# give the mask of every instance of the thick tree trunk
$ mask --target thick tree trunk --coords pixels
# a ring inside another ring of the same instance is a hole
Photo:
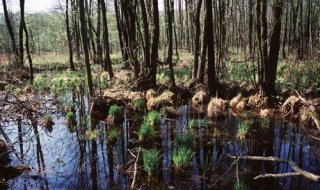
[[[209,94],[213,97],[216,93],[216,80],[215,61],[215,51],[214,44],[213,25],[213,21],[212,4],[212,0],[206,0],[206,7],[205,30],[204,32],[207,33],[207,37],[208,59],[208,69],[207,73],[208,81]]]
[[[92,78],[90,62],[88,47],[88,38],[87,33],[88,35],[87,29],[87,25],[85,13],[84,4],[84,0],[79,0],[80,16],[81,32],[83,48],[86,69],[87,75],[88,84],[90,95],[94,95],[93,85]]]
[[[280,48],[281,25],[282,14],[283,10],[283,4],[282,0],[276,0],[273,4],[273,30],[271,34],[270,47],[268,62],[265,67],[265,87],[264,91],[267,96],[269,96],[275,93],[275,85],[277,69],[278,60]]]

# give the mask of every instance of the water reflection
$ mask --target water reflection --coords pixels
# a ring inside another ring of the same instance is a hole
[[[147,143],[141,146],[157,148],[162,151],[162,159],[158,175],[150,178],[141,170],[135,184],[143,189],[246,189],[320,189],[320,184],[313,182],[301,177],[290,177],[275,179],[268,179],[252,180],[255,176],[264,173],[280,173],[291,172],[292,168],[284,163],[278,163],[240,160],[236,168],[233,160],[228,158],[229,154],[236,155],[275,156],[287,160],[293,160],[300,168],[320,175],[320,141],[301,134],[299,124],[291,124],[278,120],[270,121],[267,125],[258,120],[254,121],[254,125],[245,141],[236,140],[237,127],[240,119],[231,115],[224,121],[193,130],[194,139],[192,145],[195,152],[191,166],[184,171],[175,170],[172,166],[172,153],[174,146],[174,139],[177,134],[184,134],[189,131],[188,126],[191,119],[201,119],[202,117],[193,112],[187,105],[180,108],[182,115],[174,121],[168,121],[162,120],[159,129],[159,135],[155,142]],[[11,156],[13,161],[11,165],[19,165],[24,164],[31,167],[32,171],[9,181],[9,189],[129,189],[132,178],[129,171],[132,164],[132,157],[127,150],[139,145],[133,143],[137,140],[134,131],[137,127],[137,123],[125,115],[125,120],[122,126],[115,126],[121,131],[120,136],[115,142],[109,142],[107,138],[107,131],[111,128],[106,123],[94,121],[87,117],[90,103],[84,96],[79,96],[72,94],[72,101],[75,106],[71,109],[76,119],[72,123],[72,127],[60,113],[55,114],[53,130],[49,132],[39,125],[35,116],[29,115],[25,118],[20,118],[15,121],[1,120],[1,135],[14,145],[15,151]],[[88,129],[100,132],[95,138],[85,138],[85,134]],[[220,135],[213,135],[219,131]]]

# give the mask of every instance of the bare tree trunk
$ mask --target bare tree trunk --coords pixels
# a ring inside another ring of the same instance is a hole
[[[68,7],[69,3],[68,0],[66,0],[66,7],[65,14],[66,14],[65,16],[66,28],[68,44],[69,59],[70,69],[73,71],[75,71],[74,63],[73,58],[73,48],[72,37],[70,29],[69,16],[69,5]]]
[[[249,40],[249,50],[250,56],[252,59],[254,54],[253,47],[253,25],[254,21],[253,23],[254,15],[253,11],[254,1],[252,0],[250,0],[248,1],[249,5],[249,38],[248,36]]]
[[[283,40],[282,49],[282,53],[283,59],[286,59],[286,47],[287,43],[288,25],[289,7],[288,2],[289,4],[288,0],[286,2],[286,11],[285,26]]]
[[[94,95],[93,85],[92,78],[90,62],[88,47],[88,38],[87,33],[88,35],[87,28],[87,24],[85,15],[84,0],[79,0],[80,17],[81,31],[82,40],[84,56],[85,57],[85,61],[87,76],[88,84],[90,95]]]
[[[101,41],[101,5],[98,1],[97,6],[97,27],[96,36],[97,52],[97,57],[98,65],[99,63],[102,67],[103,69],[104,62],[102,61],[103,55],[103,53]]]
[[[122,56],[122,59],[125,63],[126,65],[128,58],[125,52],[124,48],[123,37],[121,24],[121,20],[119,10],[119,5],[117,0],[114,0],[114,4],[116,16],[117,24],[117,28],[119,39]]]
[[[19,54],[16,42],[16,39],[15,39],[13,27],[10,19],[7,7],[6,0],[2,0],[4,13],[5,17],[5,20],[6,24],[9,34],[11,42],[11,47],[15,55],[15,61],[17,61],[19,57]]]
[[[19,36],[19,48],[20,46],[19,53],[19,62],[20,66],[23,66],[24,62],[24,49],[23,42],[24,42],[23,38],[24,34],[23,36],[24,30],[24,13],[25,11],[24,6],[25,2],[24,0],[20,0],[20,19]]]
[[[197,74],[199,66],[199,58],[201,49],[200,46],[200,37],[201,33],[200,18],[201,10],[202,0],[198,0],[197,9],[195,16],[194,14],[195,20],[194,18],[195,22],[196,32],[195,37],[195,41],[194,58],[194,63],[193,74],[193,78],[195,79],[197,78]]]
[[[140,3],[142,16],[144,32],[144,60],[145,68],[150,68],[150,47],[149,30],[148,17],[146,9],[144,0],[141,0]]]
[[[256,7],[257,20],[256,23],[257,36],[258,42],[258,49],[260,61],[259,59],[258,63],[258,67],[259,83],[260,87],[262,87],[263,79],[263,59],[264,61],[263,54],[263,50],[262,46],[263,42],[262,39],[261,22],[261,0],[257,0]]]
[[[175,87],[175,80],[173,66],[173,59],[172,61],[173,55],[173,23],[174,13],[174,9],[173,4],[174,6],[173,0],[167,0],[167,7],[168,27],[168,44],[169,42],[168,53],[167,62],[169,66],[170,73],[171,85],[174,89]]]
[[[110,50],[109,35],[107,19],[106,11],[106,7],[105,0],[99,0],[102,12],[103,29],[104,39],[104,57],[105,55],[104,62],[104,70],[108,72],[110,78],[113,78],[114,74],[113,75],[112,64],[110,54]]]
[[[156,83],[156,77],[157,65],[158,53],[160,34],[160,26],[158,4],[158,0],[153,0],[153,22],[154,20],[153,26],[154,24],[153,31],[152,49],[151,56],[151,73],[150,71],[151,77],[151,84],[155,85]]]

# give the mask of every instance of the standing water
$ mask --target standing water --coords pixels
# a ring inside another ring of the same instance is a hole
[[[320,140],[309,134],[303,134],[299,125],[284,122],[280,119],[268,120],[252,120],[248,134],[244,134],[243,138],[239,138],[239,127],[243,120],[230,114],[226,119],[218,122],[209,122],[194,112],[188,105],[180,107],[181,116],[174,120],[162,119],[160,125],[156,127],[158,135],[152,140],[142,143],[138,142],[136,131],[141,124],[142,116],[138,114],[125,114],[125,119],[122,125],[117,126],[120,133],[116,140],[110,141],[107,137],[108,124],[104,122],[93,122],[88,116],[87,101],[83,101],[81,105],[74,110],[75,122],[71,122],[64,112],[57,111],[52,115],[54,124],[51,130],[40,126],[30,115],[16,121],[9,118],[0,118],[1,136],[7,140],[13,146],[14,150],[10,155],[12,167],[24,165],[32,169],[15,178],[7,179],[7,183],[4,188],[16,190],[21,189],[129,189],[134,179],[135,187],[143,189],[264,189],[320,189],[320,184],[300,176],[276,178],[253,179],[258,175],[268,173],[276,174],[293,172],[291,166],[285,163],[275,162],[240,160],[231,159],[229,155],[242,156],[246,155],[259,156],[271,156],[278,157],[284,160],[291,160],[304,170],[319,175],[320,171]],[[173,166],[173,152],[176,144],[175,137],[190,133],[192,137],[191,147],[194,152],[190,166],[178,169]],[[157,148],[161,153],[159,168],[151,177],[143,170],[141,157],[138,161],[134,156],[142,149],[148,147]],[[191,128],[192,123],[196,124]]]

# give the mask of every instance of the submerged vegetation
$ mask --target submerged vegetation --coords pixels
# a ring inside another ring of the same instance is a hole
[[[178,135],[175,137],[175,146],[178,147],[191,147],[193,142],[194,136],[194,134],[192,133],[188,133],[184,134]]]

